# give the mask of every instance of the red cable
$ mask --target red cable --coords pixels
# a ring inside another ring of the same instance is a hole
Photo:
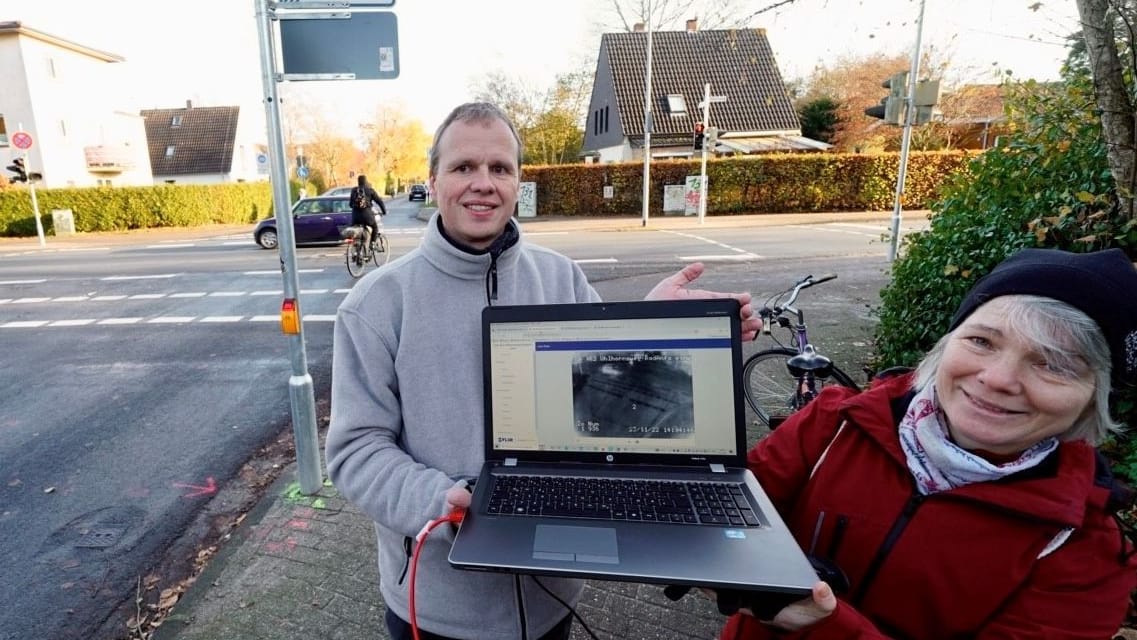
[[[416,535],[416,545],[411,559],[409,585],[409,610],[410,624],[414,640],[420,640],[417,622],[415,599],[415,587],[417,568],[417,564],[421,549],[431,531],[441,524],[448,522],[461,524],[466,510],[460,508],[454,510],[446,516],[431,521]]]

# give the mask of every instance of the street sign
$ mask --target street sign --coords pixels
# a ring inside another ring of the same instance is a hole
[[[24,131],[15,131],[11,137],[11,144],[18,149],[23,150],[27,150],[33,146],[33,140],[31,135]]]
[[[399,77],[398,34],[396,15],[392,12],[355,13],[334,14],[328,19],[299,14],[279,15],[283,79],[289,81],[394,79]]]
[[[296,172],[298,177],[302,179],[306,179],[309,175],[309,169],[305,166],[298,166]]]

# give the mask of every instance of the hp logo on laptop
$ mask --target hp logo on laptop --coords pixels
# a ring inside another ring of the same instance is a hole
[[[614,456],[610,454],[607,454],[606,457],[606,461],[609,462],[609,463],[614,461]]]

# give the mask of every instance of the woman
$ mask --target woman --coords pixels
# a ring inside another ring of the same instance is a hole
[[[808,554],[847,580],[847,591],[834,595],[834,585],[818,582],[812,597],[785,608],[768,622],[742,612],[728,619],[722,639],[745,638],[1111,638],[1124,619],[1137,578],[1132,548],[1113,517],[1124,491],[1093,446],[1118,427],[1107,410],[1111,387],[1137,379],[1137,270],[1119,249],[1078,255],[1056,250],[1026,249],[1001,263],[968,293],[945,335],[913,373],[881,381],[861,394],[833,387],[761,442],[749,453],[749,464]]]

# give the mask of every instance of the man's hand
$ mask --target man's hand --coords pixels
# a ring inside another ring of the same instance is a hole
[[[762,327],[761,319],[754,314],[749,293],[732,293],[718,292],[701,289],[684,288],[699,278],[705,270],[703,263],[696,262],[688,265],[675,274],[660,281],[646,296],[645,300],[722,298],[729,297],[737,299],[741,306],[740,314],[742,341],[754,340]]]
[[[445,496],[447,512],[449,513],[459,509],[463,510],[469,507],[471,503],[471,493],[465,480],[459,480],[455,485],[446,491]]]

